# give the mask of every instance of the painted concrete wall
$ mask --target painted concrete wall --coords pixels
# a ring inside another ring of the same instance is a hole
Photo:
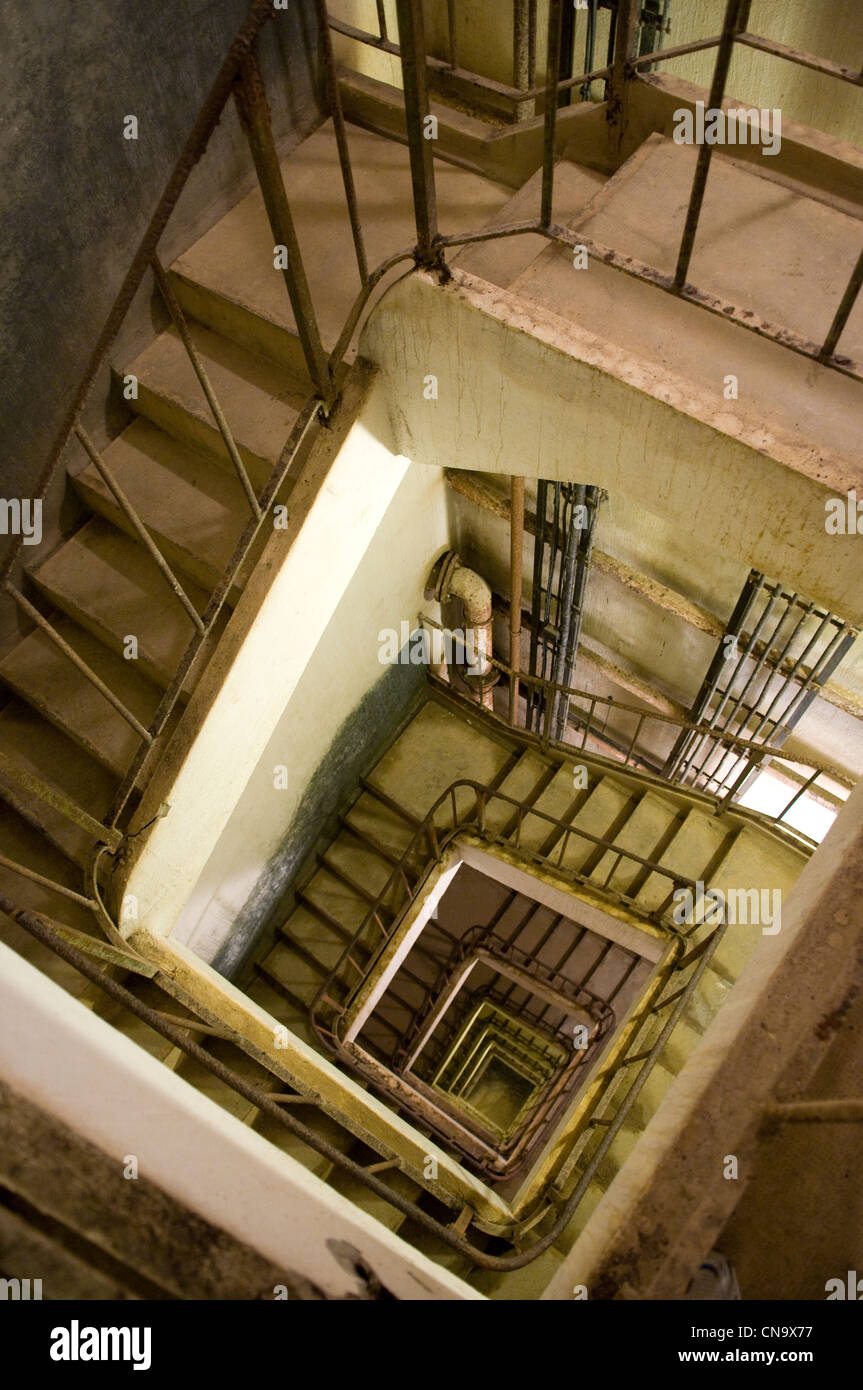
[[[447,467],[594,482],[666,525],[669,547],[699,543],[784,580],[855,623],[863,619],[863,550],[857,536],[825,533],[825,499],[851,485],[858,471],[853,459],[821,454],[815,463],[799,441],[794,446],[739,416],[726,431],[720,413],[694,390],[680,395],[675,382],[653,381],[644,366],[570,324],[457,272],[444,293],[422,273],[396,285],[366,326],[362,351],[380,370],[392,402],[391,413],[398,446],[417,462],[436,461]],[[420,383],[428,372],[438,376],[438,401],[425,401]],[[813,409],[817,410],[818,381],[809,381]]]
[[[195,741],[183,756],[172,784],[158,793],[171,805],[170,814],[154,828],[125,888],[138,899],[138,921],[152,932],[168,934],[174,929],[204,957],[232,970],[320,828],[362,766],[373,761],[376,745],[410,700],[423,668],[381,664],[379,631],[407,622],[415,626],[430,566],[448,543],[445,485],[439,468],[414,466],[386,446],[388,420],[373,389],[301,523],[268,558],[276,570],[264,601],[251,617]],[[234,623],[246,623],[241,604]]]
[[[68,408],[96,338],[154,208],[234,34],[248,10],[247,0],[147,0],[146,5],[113,0],[58,5],[51,0],[11,0],[3,6],[0,43],[7,57],[0,142],[5,217],[0,275],[0,316],[5,326],[0,346],[0,416],[4,420],[2,496],[27,496]],[[310,0],[294,0],[286,12],[279,11],[259,44],[278,140],[287,149],[319,119],[314,30]],[[169,263],[251,185],[251,160],[231,103],[204,156],[194,171],[162,242],[162,258]],[[154,333],[146,295],[135,308],[133,337]],[[123,138],[124,116],[138,116],[138,140]],[[99,413],[104,413],[108,374],[93,389]]]
[[[211,855],[173,934],[232,978],[260,928],[328,820],[387,743],[425,678],[424,667],[380,664],[378,633],[408,621],[413,629],[422,606],[425,581],[437,556],[447,547],[446,498],[441,469],[408,466],[338,606],[319,641]],[[274,768],[286,767],[287,787],[275,787]],[[325,548],[336,532],[324,523],[321,545]],[[375,459],[366,453],[364,466],[375,467]]]

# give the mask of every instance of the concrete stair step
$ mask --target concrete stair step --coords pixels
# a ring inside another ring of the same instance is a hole
[[[61,987],[66,993],[88,1005],[90,985],[88,980],[73,967],[36,939],[4,913],[0,911],[0,941]],[[3,885],[3,890],[15,897],[15,888],[22,880],[13,878],[11,874],[4,878],[4,871],[0,870],[0,881]]]
[[[108,813],[117,783],[114,776],[24,701],[12,698],[0,713],[0,751],[24,772],[35,775],[67,796],[81,809],[99,820]],[[90,834],[0,772],[0,796],[70,859],[83,867],[88,863],[93,841]]]
[[[250,514],[242,486],[199,452],[184,445],[144,419],[138,419],[105,449],[103,457],[118,483],[175,572],[187,576],[209,591],[215,588],[226,570]],[[134,529],[93,463],[72,477],[73,485],[90,508],[133,537]],[[250,570],[247,563],[228,598],[234,603]]]
[[[513,750],[466,719],[433,699],[425,704],[376,766],[374,772],[374,783],[419,819],[424,818],[438,797],[457,779],[471,779],[486,785],[492,784],[510,759]]]
[[[197,629],[147,550],[98,516],[90,521],[29,575],[38,588],[60,609],[122,657],[130,635],[137,639],[138,666],[150,680],[164,689],[171,683],[183,656]],[[184,681],[183,694],[188,697],[228,621],[222,610],[200,656]],[[186,578],[182,586],[199,615],[204,613],[210,595],[198,585]]]
[[[681,1070],[701,1041],[702,1033],[682,1017],[676,1025],[660,1055],[661,1066],[676,1076]]]
[[[414,1218],[407,1218],[399,1229],[399,1235],[413,1247],[456,1276],[466,1279],[475,1267],[470,1259],[451,1247],[437,1235],[418,1223]]]
[[[697,882],[726,844],[730,844],[734,831],[730,831],[727,824],[701,810],[694,809],[689,811],[680,828],[658,861],[661,865]],[[655,910],[667,899],[672,885],[666,876],[654,873],[649,875],[636,895],[636,900],[648,913]]]
[[[615,843],[622,848],[631,850],[644,858],[654,858],[655,851],[678,814],[678,806],[673,801],[648,791],[642,798],[622,829],[615,836]],[[597,885],[614,889],[622,893],[628,893],[630,887],[642,871],[640,866],[631,859],[618,860],[615,853],[605,852],[590,877]]]
[[[286,368],[197,323],[189,322],[190,334],[254,488],[260,493],[281,454],[299,414],[310,393],[306,384],[298,381]],[[189,357],[175,328],[162,334],[124,370],[138,378],[138,397],[129,404],[141,415],[188,446],[202,451],[234,479],[236,472]]]
[[[592,1214],[605,1194],[606,1189],[595,1177],[590,1183],[572,1218],[555,1243],[554,1248],[564,1255],[568,1254],[585,1227]]]
[[[47,635],[36,628],[0,661],[0,677],[8,686],[87,751],[117,777],[124,775],[142,741],[136,731]],[[133,664],[111,654],[100,642],[64,616],[52,622],[57,631],[145,728],[150,724],[162,694]]]
[[[716,972],[708,966],[702,975],[697,988],[681,1015],[681,1019],[692,1028],[703,1034],[710,1025],[730,993],[731,986]]]
[[[171,269],[177,293],[187,312],[252,348],[305,372],[293,315],[281,272],[274,267],[273,238],[259,189],[255,188],[176,261]],[[361,285],[345,207],[343,184],[332,123],[328,120],[289,154],[281,164],[322,339],[327,352],[335,346]],[[371,268],[415,242],[408,151],[403,143],[350,124],[348,140],[368,262]],[[511,198],[511,190],[450,163],[435,160],[436,196],[442,223],[451,234],[481,226]],[[382,293],[389,281],[386,276],[374,297]]]
[[[550,763],[531,748],[522,750],[518,761],[496,789],[520,802],[532,802],[538,787],[550,769]],[[498,834],[503,833],[516,813],[516,809],[503,802],[492,799],[487,806],[485,823],[488,830]]]
[[[764,937],[762,927],[772,925],[765,919],[773,914],[774,892],[779,894],[781,924],[781,904],[785,903],[805,862],[805,855],[748,827],[730,843],[728,851],[710,878],[710,886],[721,890],[725,894],[729,909],[729,923],[711,961],[712,969],[733,984]],[[741,890],[745,894],[757,893],[757,900],[746,901],[745,922],[731,923],[731,916],[741,915],[728,899],[731,890]],[[758,921],[753,921],[757,902]]]
[[[549,784],[534,801],[532,809],[559,820],[569,821],[584,801],[584,792],[574,785],[572,765],[562,764]],[[521,849],[538,852],[555,832],[555,826],[538,815],[532,815],[528,812],[523,818],[518,836],[513,832],[509,841]]]
[[[622,813],[626,813],[633,798],[630,788],[608,777],[604,777],[591,788],[588,796],[571,820],[574,827],[595,836],[617,840],[622,832],[620,821]],[[597,857],[598,849],[591,841],[577,836],[571,836],[562,859],[562,867],[580,872]]]
[[[327,973],[321,966],[317,968],[290,946],[289,942],[282,940],[277,943],[258,966],[265,979],[285,990],[299,1005],[310,1005],[325,979]]]
[[[450,262],[462,270],[506,289],[547,249],[547,240],[535,233],[466,245]],[[555,221],[567,227],[586,207],[593,195],[607,181],[607,176],[565,159],[556,161],[554,177]],[[542,182],[542,170],[538,169],[486,225],[489,229],[535,218],[540,201]]]
[[[317,1036],[311,1026],[306,1012],[293,1004],[258,973],[252,980],[244,991],[250,999],[268,1012],[276,1022],[283,1025],[301,1041],[320,1051],[320,1046]]]
[[[328,1180],[330,1175],[342,1172],[331,1159],[319,1153],[303,1140],[292,1134],[276,1120],[260,1110],[250,1124],[255,1131],[281,1151],[287,1154],[323,1180]],[[356,1142],[354,1136],[327,1114],[313,1106],[302,1105],[297,1107],[285,1107],[286,1111],[291,1110],[302,1123],[341,1152],[346,1153]]]
[[[321,917],[300,902],[280,928],[280,934],[287,943],[299,946],[306,954],[314,959],[321,974],[325,975],[335,966],[341,956],[346,944],[341,935]]]
[[[599,1185],[606,1191],[631,1154],[642,1133],[642,1128],[635,1125],[630,1115],[616,1136],[614,1141],[596,1169],[595,1178]]]
[[[662,1101],[675,1080],[675,1074],[657,1062],[652,1068],[629,1113],[629,1120],[635,1128],[644,1129],[658,1109]]]
[[[367,1187],[358,1177],[334,1167],[328,1181],[330,1187],[393,1232],[398,1231],[407,1218],[400,1209]],[[414,1201],[423,1191],[422,1187],[405,1174],[397,1170],[390,1170],[380,1176],[400,1196]],[[380,1156],[362,1146],[363,1156],[355,1159],[364,1166],[380,1160]]]
[[[415,825],[379,800],[370,792],[364,791],[350,809],[347,816],[347,821],[399,859],[408,848],[415,832]],[[423,841],[420,850],[421,858],[428,841]]]
[[[0,803],[0,852],[6,859],[79,894],[86,896],[84,876],[59,850],[47,842],[34,827],[20,817],[7,805]],[[95,918],[89,909],[50,887],[44,886],[4,866],[0,866],[0,889],[18,906],[43,914],[53,920],[94,936],[100,936]]]
[[[499,1272],[479,1269],[468,1279],[472,1286],[492,1300],[513,1301],[535,1301],[540,1299],[545,1289],[563,1261],[564,1255],[553,1246],[521,1269],[508,1272]]]

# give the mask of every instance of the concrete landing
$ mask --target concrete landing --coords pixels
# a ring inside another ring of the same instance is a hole
[[[255,189],[177,260],[172,267],[179,292],[196,316],[216,327],[230,326],[248,344],[280,356],[275,330],[295,332],[295,323],[282,273],[274,268],[273,239],[259,190]],[[360,287],[360,283],[332,123],[326,122],[283,161],[282,172],[325,349],[334,348]],[[356,126],[348,126],[349,145],[369,269],[417,243],[407,146]],[[511,189],[438,159],[435,165],[440,231],[445,234],[480,228],[512,197]],[[242,322],[249,314],[260,316],[262,326]],[[399,275],[413,264],[408,260],[391,273]]]
[[[716,399],[716,423],[732,435],[755,421],[818,456],[825,448],[847,459],[856,459],[863,415],[863,394],[858,383],[733,324],[596,261],[577,271],[570,248],[550,244],[510,286],[511,291],[637,358],[658,382],[673,377],[682,390]],[[715,153],[688,279],[699,288],[749,310],[774,325],[820,342],[826,333],[861,247],[860,220]],[[695,165],[696,149],[653,135],[601,190],[576,225],[586,236],[669,274],[674,269]],[[863,304],[857,305],[841,341],[840,350],[863,360]],[[726,375],[738,378],[738,400],[724,398]]]

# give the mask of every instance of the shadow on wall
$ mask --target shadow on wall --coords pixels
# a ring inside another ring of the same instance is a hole
[[[389,667],[341,726],[304,793],[298,809],[280,845],[233,924],[230,939],[211,963],[214,969],[234,982],[244,974],[260,942],[276,932],[289,913],[291,887],[298,873],[349,798],[358,787],[359,778],[367,773],[377,762],[419,700],[425,684],[425,668],[399,662]]]

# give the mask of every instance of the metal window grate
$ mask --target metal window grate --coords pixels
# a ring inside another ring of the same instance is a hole
[[[755,774],[770,759],[743,754],[722,743],[718,735],[729,734],[778,750],[857,638],[858,630],[837,615],[751,570],[688,718],[702,729],[681,731],[663,771],[670,780],[687,783],[716,795],[739,798]]]

